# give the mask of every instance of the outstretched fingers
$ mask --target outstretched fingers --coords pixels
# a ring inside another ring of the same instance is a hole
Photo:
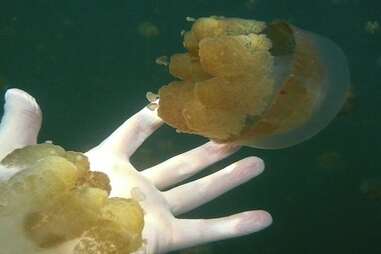
[[[115,154],[124,157],[129,158],[144,141],[158,128],[162,125],[162,121],[157,114],[157,110],[152,110],[145,106],[144,108],[127,120],[115,131],[105,140],[100,144],[97,148],[105,149],[110,151]]]
[[[162,193],[166,199],[173,214],[176,215],[184,213],[196,208],[212,200],[233,188],[247,181],[263,172],[264,168],[264,163],[259,157],[248,157],[232,164],[217,172],[194,181],[179,186]]]
[[[167,188],[180,182],[192,176],[212,164],[225,158],[238,150],[240,146],[236,146],[227,144],[219,144],[211,141],[192,150],[171,158],[164,162],[143,171],[142,174],[154,184],[160,190]]]
[[[176,219],[174,226],[173,238],[170,245],[172,250],[181,249],[209,242],[231,238],[249,234],[259,231],[269,226],[272,222],[272,217],[268,212],[261,210],[254,210],[240,213],[222,218],[210,219]]]
[[[39,131],[41,126],[42,118],[42,114],[39,106],[33,97],[27,93],[19,89],[8,89],[5,95],[4,113],[0,125],[0,160],[13,150],[28,145],[36,144]]]

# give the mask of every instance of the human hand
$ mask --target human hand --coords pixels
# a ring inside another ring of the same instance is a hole
[[[111,196],[116,197],[131,198],[138,200],[145,213],[143,234],[144,244],[136,253],[163,253],[204,243],[253,233],[270,225],[272,221],[271,217],[267,212],[258,210],[245,212],[221,218],[211,219],[180,219],[175,217],[206,203],[233,188],[260,174],[264,168],[263,161],[256,157],[249,157],[232,164],[215,173],[191,182],[172,188],[170,187],[197,173],[208,166],[228,156],[236,151],[238,147],[210,142],[183,154],[174,157],[156,166],[139,171],[135,169],[129,159],[136,150],[162,123],[155,111],[144,108],[125,122],[103,142],[85,154],[89,158],[91,170],[100,171],[108,175],[112,189]],[[17,148],[36,143],[37,137],[41,123],[41,113],[37,104],[31,96],[20,90],[12,89],[6,93],[6,102],[4,114],[0,127],[0,160],[7,154]]]

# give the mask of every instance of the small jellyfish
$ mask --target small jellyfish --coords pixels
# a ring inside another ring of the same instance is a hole
[[[245,3],[245,7],[249,10],[254,10],[256,7],[258,3],[258,0],[247,0]]]
[[[147,22],[143,22],[138,25],[138,30],[139,34],[146,38],[151,38],[159,36],[160,32],[159,28],[154,24],[152,22],[146,21]]]
[[[376,34],[380,29],[380,25],[378,21],[367,21],[365,24],[365,31],[370,34]]]
[[[13,37],[17,34],[15,29],[14,26],[10,25],[3,25],[1,26],[0,27],[0,39],[3,43],[7,41],[12,41]]]
[[[381,199],[381,179],[379,178],[369,178],[363,180],[360,185],[360,190],[361,192],[367,199],[380,201]]]
[[[340,153],[333,151],[326,151],[317,156],[317,160],[319,168],[331,170],[341,170],[345,168],[346,166],[345,161],[343,157]]]
[[[234,143],[258,148],[275,149],[295,145],[315,135],[335,117],[344,103],[350,82],[347,61],[341,49],[332,41],[319,35],[301,29],[282,21],[268,23],[254,20],[219,17],[208,17],[195,20],[190,31],[184,34],[184,46],[188,52],[170,56],[169,72],[178,79],[159,89],[160,98],[158,112],[159,116],[168,124],[181,132],[197,134],[220,143]]]

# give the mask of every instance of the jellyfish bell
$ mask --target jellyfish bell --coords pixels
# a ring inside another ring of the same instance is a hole
[[[179,79],[159,89],[160,98],[158,112],[159,116],[168,124],[183,132],[198,134],[221,143],[235,143],[258,148],[273,149],[291,146],[301,142],[315,135],[333,119],[343,105],[349,84],[349,73],[345,56],[339,47],[327,38],[308,32],[282,21],[266,23],[260,21],[218,17],[198,18],[189,32],[184,33],[184,46],[188,49],[187,53],[173,55],[170,60],[169,70],[172,75]]]
[[[286,77],[279,83],[278,92],[267,112],[263,114],[262,119],[253,126],[246,129],[246,135],[238,141],[242,144],[258,148],[273,149],[287,147],[297,144],[315,135],[329,124],[335,117],[342,107],[346,99],[346,95],[350,84],[350,76],[346,58],[343,52],[334,42],[327,38],[301,29],[294,26],[290,26],[293,32],[295,40],[295,51],[291,61],[291,69],[285,75]],[[285,112],[284,114],[278,115],[289,104],[291,99],[294,104],[294,114]],[[274,131],[270,131],[269,125],[266,132],[266,124],[270,124],[279,125]],[[297,121],[298,115],[302,118]],[[261,135],[261,124],[263,129]],[[286,96],[290,98],[281,98]]]

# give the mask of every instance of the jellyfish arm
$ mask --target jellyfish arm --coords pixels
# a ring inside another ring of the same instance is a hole
[[[236,162],[214,173],[190,182],[172,187],[212,164],[234,153],[240,147],[209,142],[199,147],[171,158],[155,166],[138,171],[130,162],[130,158],[136,150],[162,123],[156,112],[145,107],[123,123],[120,127],[101,143],[85,154],[89,161],[90,169],[103,173],[108,176],[111,187],[110,197],[123,198],[136,200],[142,208],[144,215],[144,227],[142,231],[143,244],[132,253],[164,253],[205,243],[249,234],[265,228],[271,224],[272,220],[270,214],[265,211],[257,210],[248,211],[220,218],[208,219],[191,219],[179,218],[180,215],[196,208],[260,174],[264,168],[264,164],[262,160],[256,157],[249,157]],[[37,137],[41,123],[41,114],[38,106],[33,97],[20,90],[12,89],[7,91],[4,112],[0,127],[0,160],[15,149],[25,146],[36,144]],[[89,253],[87,252],[68,252],[66,248],[63,252],[56,251],[52,253]],[[0,176],[0,183],[11,176]],[[98,253],[112,253],[107,251]]]

